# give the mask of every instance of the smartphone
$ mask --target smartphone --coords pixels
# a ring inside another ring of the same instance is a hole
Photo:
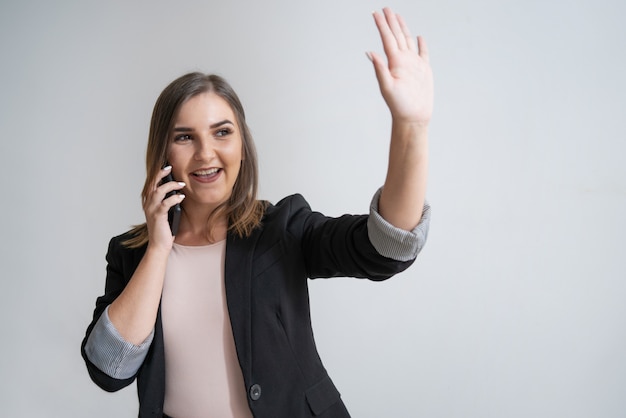
[[[179,226],[182,209],[179,203],[177,203],[169,209],[168,214],[168,220],[173,237],[177,234]],[[168,182],[174,181],[171,171],[165,178],[163,178],[160,184],[164,184]],[[178,191],[174,190],[166,194],[165,198],[167,198],[178,193]],[[167,162],[164,167],[168,165]]]

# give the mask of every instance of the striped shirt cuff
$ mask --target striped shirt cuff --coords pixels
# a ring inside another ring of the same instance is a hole
[[[120,379],[126,379],[135,375],[146,357],[154,336],[154,329],[152,332],[141,345],[138,346],[124,340],[112,323],[108,315],[108,305],[105,310],[96,323],[89,336],[85,348],[85,352],[89,360],[104,373],[113,378]]]
[[[431,210],[429,204],[425,202],[420,222],[412,231],[408,231],[395,227],[385,220],[378,212],[378,204],[382,188],[379,188],[373,198],[370,207],[370,215],[368,219],[368,233],[370,241],[380,255],[399,261],[406,261],[415,259],[425,244],[427,238],[429,227]]]

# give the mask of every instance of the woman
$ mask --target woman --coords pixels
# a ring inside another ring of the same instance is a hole
[[[241,104],[231,87],[221,77],[192,73],[173,81],[159,96],[153,112],[147,154],[147,177],[142,194],[146,223],[110,241],[105,295],[98,298],[93,318],[81,347],[91,378],[106,391],[116,391],[137,380],[141,417],[165,416],[186,417],[346,417],[350,416],[320,360],[315,347],[309,313],[307,278],[346,276],[383,280],[410,266],[425,242],[429,211],[424,202],[427,168],[427,132],[432,110],[432,78],[426,46],[421,36],[414,41],[401,17],[386,9],[373,15],[388,59],[369,52],[382,94],[393,116],[388,172],[383,188],[374,197],[369,215],[329,218],[312,211],[301,195],[290,196],[273,205],[257,200],[257,158]],[[168,220],[168,210],[179,203],[183,209],[178,232],[173,237]],[[170,173],[176,181],[163,182]]]

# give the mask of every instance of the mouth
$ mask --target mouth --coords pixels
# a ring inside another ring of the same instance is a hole
[[[222,168],[218,168],[214,167],[215,168],[203,169],[202,169],[192,172],[191,175],[199,180],[204,181],[208,181],[213,179],[217,177],[223,170]]]

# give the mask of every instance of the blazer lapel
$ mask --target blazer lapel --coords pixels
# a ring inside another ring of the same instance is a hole
[[[252,298],[251,291],[251,274],[253,249],[258,238],[258,234],[253,233],[251,237],[241,239],[228,232],[227,237],[224,274],[226,298],[238,359],[246,382],[251,382],[250,373],[252,369],[252,316],[251,307]]]

